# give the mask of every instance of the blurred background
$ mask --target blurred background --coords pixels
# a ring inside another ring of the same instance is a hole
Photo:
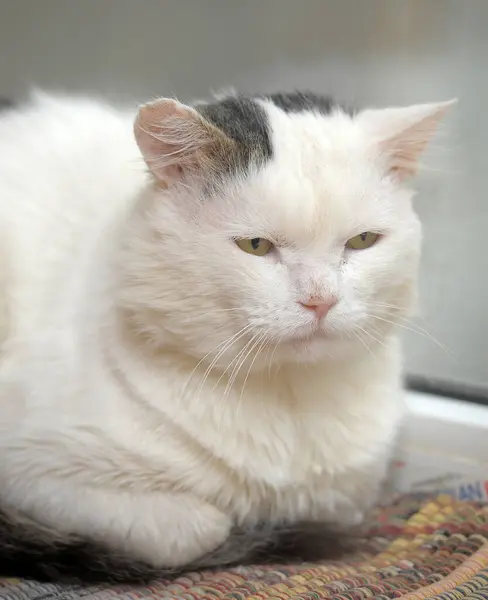
[[[425,236],[419,316],[406,325],[407,367],[410,385],[488,404],[488,123],[488,81],[485,76],[488,53],[488,0],[18,0],[0,0],[0,95],[15,100],[24,96],[31,86],[107,96],[119,102],[134,102],[158,95],[175,96],[187,101],[230,86],[249,93],[306,88],[330,94],[352,106],[403,104],[459,98],[460,102],[434,143],[418,181],[417,209],[424,223]]]

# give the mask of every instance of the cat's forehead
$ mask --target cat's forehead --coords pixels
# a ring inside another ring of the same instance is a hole
[[[205,117],[236,141],[241,148],[236,166],[236,172],[240,193],[230,195],[239,202],[244,200],[244,205],[230,207],[233,214],[249,215],[246,221],[260,225],[260,219],[266,222],[265,227],[292,241],[316,236],[332,227],[347,233],[350,229],[365,226],[377,219],[375,188],[378,184],[378,175],[373,166],[364,134],[352,115],[327,97],[314,94],[295,93],[255,97],[227,97],[218,102],[199,109]]]
[[[285,117],[308,115],[312,117],[323,117],[339,111],[339,105],[330,97],[308,92],[294,92],[266,95],[247,96],[237,95],[225,96],[214,102],[208,103],[196,104],[195,108],[209,121],[237,143],[238,150],[234,167],[238,171],[247,171],[256,166],[261,166],[272,159],[281,145],[281,141],[274,130],[273,121],[277,113]],[[345,114],[345,109],[341,108],[342,113]]]
[[[349,205],[356,198],[377,182],[370,145],[362,129],[352,117],[337,106],[326,114],[314,110],[286,113],[275,105],[269,103],[265,106],[273,153],[264,169],[270,187],[276,189],[281,186],[291,202],[302,189],[303,202],[307,196],[315,199],[315,203],[330,210],[336,205],[340,206]]]
[[[277,157],[281,160],[286,153],[311,165],[315,161],[322,161],[327,152],[329,161],[339,156],[341,150],[346,154],[357,144],[359,128],[355,124],[353,112],[336,102],[332,97],[309,92],[293,92],[249,96],[237,95],[225,96],[214,102],[197,104],[195,108],[209,121],[236,142],[240,159],[235,162],[235,171],[247,171],[257,166],[262,166]]]

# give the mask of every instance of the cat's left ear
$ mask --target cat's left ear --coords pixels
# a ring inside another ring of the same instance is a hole
[[[401,180],[416,174],[420,157],[436,130],[440,122],[448,111],[458,100],[454,99],[446,102],[415,105],[402,108],[372,109],[364,110],[356,116],[358,122],[377,147],[380,153],[385,155],[390,172],[395,174]]]
[[[233,154],[235,143],[220,130],[209,122],[193,108],[172,99],[163,98],[140,107],[134,125],[134,135],[143,157],[150,171],[162,187],[168,187],[182,179],[194,175],[206,178],[224,168],[224,164]]]

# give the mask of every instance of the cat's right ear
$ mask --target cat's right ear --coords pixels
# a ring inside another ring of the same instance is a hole
[[[194,109],[171,99],[162,99],[140,106],[134,125],[135,139],[150,171],[163,187],[169,187],[183,178],[195,175],[208,177],[220,167],[219,163],[227,158],[232,151],[234,142],[221,131],[206,120]]]

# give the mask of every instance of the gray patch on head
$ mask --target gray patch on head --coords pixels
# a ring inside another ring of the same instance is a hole
[[[311,92],[300,92],[297,91],[288,93],[276,93],[269,95],[263,95],[263,99],[266,99],[285,112],[289,113],[310,112],[310,111],[319,112],[325,115],[330,114],[338,105],[330,96],[322,95]]]
[[[330,96],[322,95],[311,92],[297,92],[265,94],[255,96],[235,95],[230,95],[211,103],[197,103],[194,108],[208,121],[223,132],[236,143],[235,152],[231,155],[223,155],[219,161],[221,172],[233,175],[240,172],[246,173],[252,168],[260,168],[273,157],[272,137],[267,113],[262,101],[271,103],[286,113],[317,112],[326,116],[339,106]]]
[[[231,96],[217,102],[206,104],[196,105],[195,109],[207,120],[222,131],[236,143],[235,155],[229,158],[227,170],[247,172],[252,167],[259,167],[266,163],[272,156],[272,149],[267,116],[263,107],[251,98],[239,96]]]

